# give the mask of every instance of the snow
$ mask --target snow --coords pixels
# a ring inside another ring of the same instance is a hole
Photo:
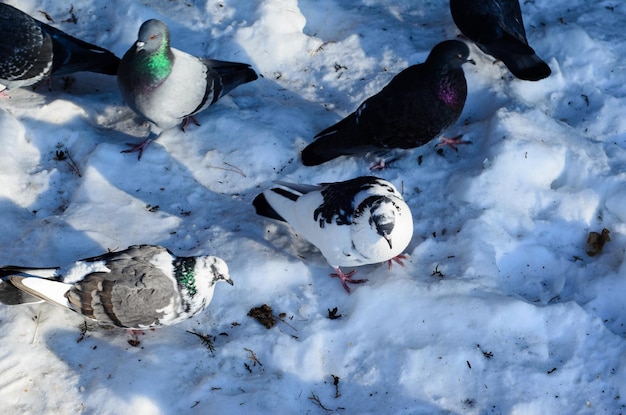
[[[626,172],[626,87],[623,28],[626,5],[619,1],[537,0],[521,4],[530,43],[554,70],[548,79],[533,83],[514,79],[502,65],[470,46],[477,66],[465,65],[469,94],[463,115],[446,135],[463,134],[472,144],[438,152],[434,141],[410,152],[378,174],[396,185],[413,211],[414,233],[405,267],[382,264],[358,267],[357,277],[370,279],[347,295],[318,251],[286,226],[254,215],[251,199],[275,180],[309,183],[344,180],[369,173],[370,158],[341,158],[318,167],[302,167],[298,154],[316,133],[348,114],[408,65],[423,61],[434,44],[457,35],[446,1],[370,0],[305,0],[73,1],[77,23],[64,22],[70,15],[66,3],[48,1],[9,1],[40,20],[44,9],[62,30],[122,55],[134,41],[140,24],[151,17],[164,20],[170,27],[173,45],[190,53],[252,64],[263,77],[239,88],[197,117],[202,126],[167,131],[146,150],[141,160],[120,151],[144,138],[150,130],[122,102],[114,77],[80,73],[67,91],[59,78],[36,89],[13,90],[0,103],[0,263],[39,266],[71,264],[78,259],[141,243],[161,244],[182,255],[213,254],[227,261],[235,286],[219,285],[207,311],[190,321],[140,335],[140,346],[132,347],[122,331],[81,331],[82,318],[52,305],[0,306],[0,412],[9,413],[168,414],[172,413],[519,414],[619,414],[626,408]],[[247,315],[250,308],[271,305],[278,323],[269,330]],[[588,233],[609,229],[611,239],[595,257],[586,254]],[[211,336],[214,351],[189,331]],[[57,156],[57,151],[69,153],[76,166]],[[339,319],[328,318],[335,306]]]

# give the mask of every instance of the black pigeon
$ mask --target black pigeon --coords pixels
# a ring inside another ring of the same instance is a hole
[[[104,49],[75,38],[55,28],[37,20],[10,5],[0,3],[0,85],[4,88],[14,88],[33,85],[53,74],[61,76],[81,71],[87,71],[112,75],[116,75],[120,59],[110,52]]]
[[[324,130],[315,136],[317,140],[307,146],[302,152],[303,164],[309,166],[318,165],[343,155],[358,155],[387,148],[414,148],[425,144],[451,126],[459,117],[463,109],[467,94],[467,85],[462,66],[465,62],[474,62],[468,59],[469,50],[466,44],[457,40],[449,40],[437,44],[432,50],[424,63],[411,66],[398,74],[377,94],[369,98],[358,107],[356,111],[334,125]]]
[[[534,50],[528,45],[520,7],[518,0],[450,0],[450,8],[453,19],[456,25],[465,36],[475,42],[482,51],[503,62],[515,77],[523,80],[536,81],[548,77],[551,73],[549,66],[536,55]]]

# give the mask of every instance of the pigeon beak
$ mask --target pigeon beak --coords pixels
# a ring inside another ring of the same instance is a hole
[[[145,45],[145,42],[141,41],[137,41],[135,45],[136,45],[137,50],[142,50]]]
[[[468,63],[470,63],[474,65],[476,65],[475,61],[473,59],[469,59],[465,62]]]
[[[394,249],[392,247],[392,243],[391,239],[389,235],[383,235],[384,239],[386,240],[388,244],[390,249]]]
[[[233,283],[232,279],[225,279],[223,280],[232,286],[234,285],[234,281]]]

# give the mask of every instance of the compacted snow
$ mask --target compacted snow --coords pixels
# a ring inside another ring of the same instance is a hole
[[[1,413],[282,414],[620,414],[626,407],[626,117],[625,5],[622,1],[540,0],[521,2],[529,42],[552,69],[552,76],[539,82],[517,81],[502,65],[470,45],[475,65],[465,65],[469,93],[463,114],[446,136],[462,135],[473,143],[455,150],[435,147],[437,139],[420,148],[401,153],[401,158],[375,174],[394,183],[412,209],[415,229],[406,266],[369,265],[359,268],[356,276],[370,280],[346,293],[319,252],[287,226],[256,215],[250,201],[275,180],[312,183],[344,180],[369,173],[375,158],[341,158],[317,167],[303,167],[298,155],[315,134],[345,116],[407,66],[421,62],[436,43],[459,36],[445,0],[200,0],[196,1],[84,0],[69,2],[20,0],[8,2],[43,21],[45,11],[59,29],[122,55],[132,45],[142,21],[158,17],[170,26],[173,46],[194,54],[251,64],[262,77],[239,88],[197,117],[201,126],[165,131],[141,157],[119,152],[147,136],[149,128],[123,103],[114,77],[84,73],[33,88],[14,90],[0,100],[0,264],[54,266],[139,243],[162,244],[178,255],[215,254],[227,261],[235,286],[219,285],[207,311],[188,322],[139,335],[140,344],[133,348],[125,331],[101,331],[66,310],[45,304],[0,307],[0,409]],[[589,255],[588,234],[608,229],[610,238],[595,255]],[[272,308],[271,316],[258,320],[247,314],[263,304]]]

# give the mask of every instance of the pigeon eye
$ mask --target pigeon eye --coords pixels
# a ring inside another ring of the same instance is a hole
[[[152,40],[156,39],[156,35],[151,35],[150,38],[150,40]]]

